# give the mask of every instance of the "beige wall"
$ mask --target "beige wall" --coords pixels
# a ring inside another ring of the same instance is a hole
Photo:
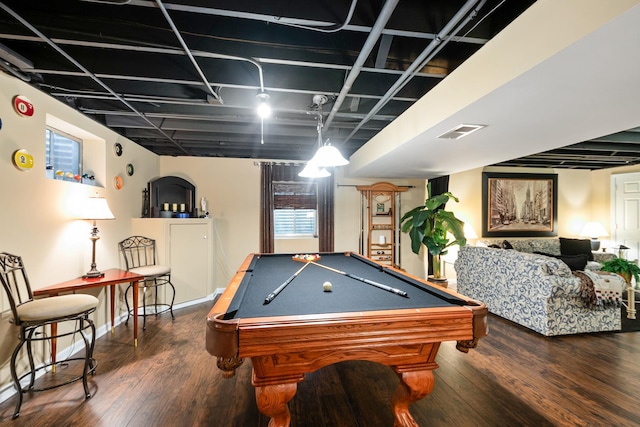
[[[217,262],[216,287],[220,288],[224,287],[249,253],[259,251],[260,170],[254,159],[232,159],[177,157],[162,156],[160,162],[160,172],[162,176],[173,175],[179,176],[193,183],[196,187],[196,197],[198,202],[202,196],[207,200],[210,213],[216,223]],[[343,177],[341,169],[337,169],[335,179],[335,251],[359,251],[361,197],[354,185],[366,185],[380,181],[375,179],[358,179],[354,180]],[[402,194],[401,199],[403,213],[418,204],[423,203],[424,182],[420,180],[393,180],[395,185],[407,185],[416,187]],[[317,252],[318,245],[316,239],[291,239],[276,242],[276,252]],[[413,274],[423,276],[423,269],[420,257],[411,253],[409,241],[405,234],[402,238],[401,266]]]
[[[460,203],[446,206],[449,210],[454,210],[459,217],[472,225],[478,236],[482,236],[482,172],[535,173],[554,173],[558,175],[558,222],[557,226],[558,236],[569,237],[578,237],[584,222],[600,219],[593,214],[602,210],[593,204],[603,202],[601,193],[606,189],[598,188],[598,198],[594,194],[591,171],[562,169],[550,170],[546,169],[506,168],[480,168],[457,174],[451,176],[449,190],[460,199]],[[608,186],[605,193],[609,193]]]
[[[2,121],[0,132],[0,222],[0,251],[21,255],[25,263],[33,289],[78,277],[89,270],[91,259],[91,244],[89,238],[91,224],[87,221],[75,219],[73,212],[80,202],[96,192],[106,197],[116,220],[99,222],[100,238],[96,243],[97,263],[99,270],[121,266],[116,243],[130,234],[130,218],[141,215],[142,191],[150,177],[157,175],[159,170],[158,156],[87,118],[76,111],[18,80],[0,72],[0,117]],[[100,185],[96,186],[46,179],[45,174],[45,131],[47,114],[83,130],[83,136],[87,138],[87,152],[92,154],[88,161]],[[15,345],[16,330],[8,323],[8,304],[3,290],[0,294],[0,393],[10,387],[8,363],[9,355]],[[35,114],[30,118],[18,116],[12,108],[12,98],[17,95],[29,97],[35,108]],[[12,163],[13,153],[19,149],[25,149],[34,156],[34,168],[27,172],[16,169]],[[100,305],[93,317],[98,326],[104,326],[110,317],[105,292],[95,291],[100,300]],[[119,191],[112,186],[113,178],[119,174],[124,177],[124,187]],[[116,157],[112,149],[114,142],[120,142],[124,148],[123,157]],[[126,176],[125,170],[127,162],[135,165],[135,174],[131,177]],[[64,348],[65,344],[62,340],[58,348]]]

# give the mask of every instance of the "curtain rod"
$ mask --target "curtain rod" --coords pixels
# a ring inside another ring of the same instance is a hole
[[[337,187],[354,187],[366,185],[371,185],[369,184],[337,184]],[[416,188],[415,186],[411,185],[399,185],[396,187],[405,188]]]

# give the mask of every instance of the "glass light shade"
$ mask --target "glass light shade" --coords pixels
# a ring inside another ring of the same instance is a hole
[[[259,117],[263,118],[268,118],[271,114],[271,109],[268,103],[264,102],[262,102],[258,105],[257,110]]]
[[[342,166],[346,165],[350,162],[346,159],[345,159],[336,147],[327,144],[320,147],[314,156],[310,161],[312,163],[318,167],[329,167]]]
[[[271,115],[271,108],[268,102],[270,95],[264,92],[259,92],[256,96],[258,98],[259,102],[257,109],[258,114],[262,119],[267,118]]]
[[[81,219],[96,220],[102,220],[115,219],[115,218],[109,207],[105,198],[97,196],[87,198],[82,209],[80,217]]]
[[[587,222],[582,229],[580,236],[585,237],[597,238],[599,237],[608,236],[608,233],[602,225],[598,222]]]
[[[312,162],[308,162],[304,169],[298,174],[300,177],[309,178],[320,178],[327,177],[331,175],[325,168],[319,168],[314,164]]]

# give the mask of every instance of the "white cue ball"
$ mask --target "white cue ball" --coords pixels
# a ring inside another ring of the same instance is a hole
[[[326,292],[330,292],[332,290],[332,286],[331,282],[327,281],[326,280],[323,284],[323,290]]]

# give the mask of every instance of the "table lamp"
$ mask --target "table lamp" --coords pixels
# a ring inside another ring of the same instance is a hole
[[[90,271],[83,275],[83,278],[92,278],[105,276],[103,275],[105,274],[96,269],[96,241],[99,240],[98,231],[96,220],[102,220],[115,219],[115,218],[109,207],[105,198],[97,195],[90,197],[86,200],[81,217],[81,219],[93,220],[93,225],[90,238],[92,242],[92,259]]]
[[[600,247],[600,242],[597,238],[607,236],[609,235],[602,225],[598,222],[587,222],[584,226],[580,234],[581,237],[591,237],[591,247],[592,251],[597,251]]]

